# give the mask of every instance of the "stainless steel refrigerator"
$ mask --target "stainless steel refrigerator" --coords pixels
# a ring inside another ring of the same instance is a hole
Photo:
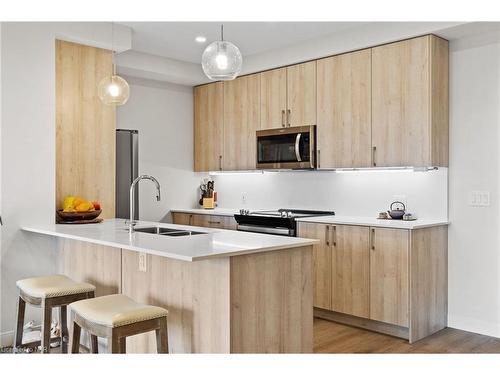
[[[116,217],[130,219],[130,206],[129,202],[130,198],[130,187],[134,179],[138,177],[138,130],[116,129],[116,199]],[[138,200],[139,190],[136,186],[135,193],[135,205],[134,220],[138,220],[139,216],[139,198]]]

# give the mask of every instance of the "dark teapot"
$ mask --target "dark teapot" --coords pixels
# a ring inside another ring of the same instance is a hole
[[[390,206],[390,210],[388,211],[387,211],[389,215],[392,219],[401,220],[403,217],[405,213],[405,207],[404,203],[398,201],[394,201]]]

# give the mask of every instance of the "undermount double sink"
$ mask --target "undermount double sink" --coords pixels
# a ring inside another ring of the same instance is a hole
[[[145,233],[160,235],[169,236],[188,236],[202,234],[206,234],[206,232],[193,231],[180,229],[175,229],[155,226],[154,227],[150,227],[134,228],[134,232],[138,232]]]

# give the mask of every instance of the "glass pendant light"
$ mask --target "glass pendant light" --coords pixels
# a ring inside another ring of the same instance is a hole
[[[104,104],[117,106],[125,104],[128,101],[130,93],[130,89],[128,84],[126,80],[116,74],[115,54],[114,47],[114,23],[112,23],[112,56],[113,72],[111,76],[108,76],[102,79],[98,86],[98,95],[100,99]]]
[[[204,72],[207,77],[213,80],[233,80],[240,73],[242,66],[242,56],[240,50],[232,43],[224,40],[223,29],[223,25],[221,25],[221,41],[216,41],[208,45],[204,51],[202,57],[202,67]]]

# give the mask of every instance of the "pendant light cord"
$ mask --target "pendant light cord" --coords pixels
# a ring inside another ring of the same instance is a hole
[[[111,25],[111,43],[112,61],[113,71],[113,75],[116,75],[116,65],[115,60],[114,41],[114,23],[112,20]]]
[[[225,25],[221,24],[221,41],[224,41],[224,26]]]

